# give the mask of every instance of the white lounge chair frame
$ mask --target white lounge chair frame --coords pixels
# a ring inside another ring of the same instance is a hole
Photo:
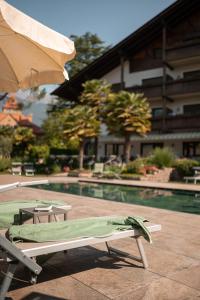
[[[104,163],[96,163],[94,164],[93,175],[99,175],[103,174],[104,170]]]
[[[21,177],[22,173],[22,163],[18,162],[13,162],[11,167],[12,175],[20,175]]]
[[[112,253],[135,260],[141,263],[145,269],[148,268],[148,264],[144,249],[142,244],[141,237],[141,232],[136,229],[132,229],[134,230],[116,231],[111,235],[106,237],[100,238],[92,237],[84,238],[80,238],[76,240],[68,241],[57,242],[39,243],[17,243],[15,247],[12,243],[7,240],[8,247],[2,247],[2,243],[5,243],[5,238],[0,235],[0,245],[1,255],[6,261],[10,263],[8,269],[7,274],[5,275],[3,283],[1,287],[0,294],[0,300],[4,300],[17,266],[16,263],[22,262],[26,267],[27,265],[15,255],[15,250],[20,257],[29,258],[33,258],[33,260],[38,256],[46,254],[54,253],[67,250],[96,244],[101,242],[105,242],[109,255],[113,254]],[[137,244],[140,256],[138,257],[114,248],[108,245],[108,242],[128,237],[134,238]],[[161,230],[161,225],[150,224],[146,226],[150,232],[155,232]],[[35,274],[32,278],[31,282],[35,284],[37,275],[41,271],[37,269],[33,269]],[[9,244],[16,248],[10,254],[9,247]],[[13,260],[15,263],[15,267],[13,267]]]
[[[2,192],[14,189],[20,187],[30,186],[34,185],[43,184],[47,184],[50,182],[47,180],[36,180],[34,181],[18,182],[16,182],[8,184],[0,185],[0,192]]]
[[[25,176],[34,176],[35,174],[35,169],[33,164],[31,163],[24,163],[24,170]]]
[[[189,181],[193,181],[194,184],[197,184],[197,181],[200,181],[200,175],[196,176],[192,176],[184,177],[184,181],[185,179],[186,183],[189,183]]]

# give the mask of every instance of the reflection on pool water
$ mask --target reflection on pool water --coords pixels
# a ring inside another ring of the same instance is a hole
[[[175,211],[191,213],[196,214],[200,214],[200,193],[187,191],[169,190],[128,186],[121,185],[107,184],[86,183],[80,182],[82,183],[56,183],[47,185],[43,185],[37,186],[37,188],[71,194],[97,198],[102,199],[121,202],[153,207],[171,210]]]

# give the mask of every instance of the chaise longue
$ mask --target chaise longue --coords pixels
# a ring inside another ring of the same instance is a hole
[[[110,218],[112,222],[112,232],[107,232],[105,231],[103,235],[98,235],[88,234],[87,230],[85,235],[81,225],[81,232],[80,236],[73,237],[69,234],[69,238],[65,238],[57,240],[49,240],[48,235],[47,235],[46,240],[42,241],[35,239],[34,236],[37,236],[37,232],[41,232],[41,226],[44,226],[44,232],[52,231],[52,226],[56,228],[58,226],[67,226],[71,223],[72,228],[78,222],[82,224],[88,220],[88,219],[66,221],[62,222],[39,224],[30,224],[11,226],[9,230],[4,230],[0,231],[0,258],[8,263],[8,268],[0,288],[0,300],[4,300],[8,291],[18,265],[22,264],[31,271],[30,283],[36,283],[37,276],[38,276],[42,270],[41,266],[37,264],[36,259],[39,256],[77,248],[92,245],[99,243],[105,243],[109,255],[116,254],[120,256],[129,258],[141,263],[144,268],[148,268],[148,263],[143,246],[141,238],[143,236],[149,241],[151,241],[150,234],[157,231],[161,230],[161,225],[148,223],[145,227],[144,225],[145,231],[143,229],[143,222],[141,227],[135,226],[131,226],[127,223],[128,226],[121,226],[117,217],[99,217],[95,218],[89,218],[89,225],[92,220],[100,222],[99,225],[103,219],[102,227],[104,223],[104,220],[108,219],[108,226],[110,226]],[[112,241],[128,237],[133,238],[136,242],[140,256],[135,256],[120,250],[111,247],[108,243]],[[129,217],[125,220],[133,219],[133,223],[139,219],[139,224],[141,221],[141,217],[131,218]],[[16,244],[12,242],[13,238],[13,231],[15,234],[14,239],[17,238],[20,240]],[[29,238],[29,233],[35,231],[36,235],[32,234],[33,238]],[[90,225],[89,228],[89,233],[90,231]]]

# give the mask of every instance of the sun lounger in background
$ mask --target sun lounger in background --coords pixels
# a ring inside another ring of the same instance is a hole
[[[93,176],[97,176],[99,178],[103,177],[105,174],[105,176],[107,175],[111,175],[114,177],[112,178],[120,179],[120,175],[115,172],[109,170],[105,170],[104,165],[104,163],[95,163],[93,172]]]
[[[15,272],[17,265],[21,263],[26,266],[31,270],[33,274],[31,282],[36,282],[36,276],[41,272],[41,267],[31,263],[29,258],[34,258],[38,256],[81,247],[86,246],[93,245],[101,242],[105,242],[109,255],[113,254],[117,254],[120,256],[135,260],[142,263],[143,267],[146,268],[149,266],[147,260],[142,243],[141,238],[142,232],[138,229],[131,229],[127,230],[121,230],[115,231],[111,234],[106,236],[97,237],[93,236],[82,238],[73,238],[70,240],[66,240],[50,242],[33,243],[31,242],[25,243],[19,242],[15,245],[5,238],[6,237],[1,232],[0,239],[1,257],[9,263],[8,270],[4,278],[3,282],[1,286],[0,295],[0,300],[5,299],[6,294],[8,290]],[[134,238],[137,244],[140,255],[139,257],[134,256],[125,252],[112,248],[108,243],[108,242],[128,237]],[[149,224],[146,227],[150,233],[161,230],[161,225]],[[37,229],[37,226],[41,226],[41,223],[36,225],[29,225]],[[51,223],[45,224],[45,229],[48,224],[52,226],[52,222]],[[53,223],[56,225],[59,223]],[[84,232],[81,233],[84,235]],[[65,221],[66,223],[69,221]],[[76,221],[72,220],[74,222]]]
[[[93,175],[95,176],[99,176],[103,175],[104,169],[104,164],[102,163],[96,163],[94,164]]]
[[[188,183],[190,182],[188,181],[191,181],[195,184],[197,184],[197,181],[200,181],[200,167],[193,167],[194,175],[192,176],[188,176],[184,177],[185,182]]]
[[[24,163],[23,166],[23,170],[25,174],[25,176],[34,176],[35,174],[35,169],[33,163],[26,162],[28,163]]]
[[[11,169],[12,175],[22,175],[22,163],[20,162],[12,162]]]
[[[197,184],[197,181],[200,181],[200,175],[196,176],[198,175],[194,176],[192,176],[184,177],[185,182],[188,183],[191,181],[195,184]]]

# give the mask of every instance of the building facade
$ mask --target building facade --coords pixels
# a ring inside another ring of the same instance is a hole
[[[38,135],[42,134],[42,129],[36,125],[32,122],[32,115],[24,115],[22,112],[21,106],[20,105],[16,100],[14,96],[10,96],[6,101],[2,109],[2,112],[0,112],[0,126],[4,126],[17,127],[19,126],[31,128],[36,135]]]
[[[70,83],[64,83],[53,93],[63,97],[76,99],[81,92],[81,84],[86,80],[96,78],[101,79],[105,79],[112,84],[114,91],[125,90],[132,92],[136,92],[143,93],[148,100],[152,110],[152,132],[143,138],[134,134],[131,139],[132,143],[132,156],[135,157],[139,155],[146,156],[156,147],[170,147],[180,157],[187,157],[200,158],[200,1],[194,0],[179,0],[118,44],[71,79]],[[123,137],[119,138],[108,135],[106,130],[102,130],[102,134],[99,138],[98,149],[98,158],[113,155],[123,155],[124,147],[124,142]]]

